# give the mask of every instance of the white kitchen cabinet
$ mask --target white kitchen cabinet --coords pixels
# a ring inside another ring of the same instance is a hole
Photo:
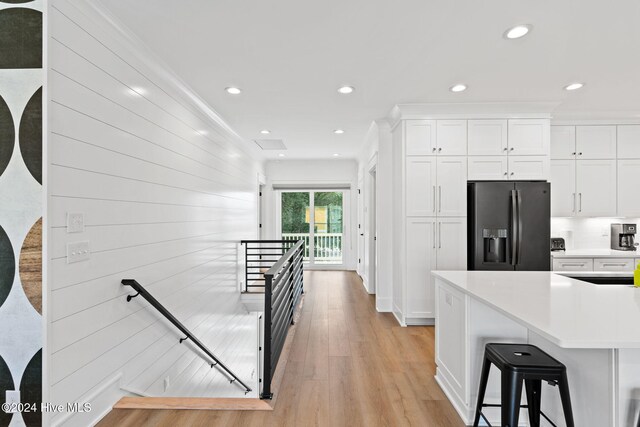
[[[572,160],[550,160],[551,205],[551,213],[553,217],[565,217],[574,216],[576,212],[576,161]]]
[[[508,121],[508,138],[509,154],[522,155],[535,155],[548,156],[550,151],[550,129],[549,120],[545,119],[514,119]]]
[[[597,258],[593,260],[594,266],[594,271],[632,271],[634,268],[633,259],[629,258]]]
[[[408,156],[417,155],[431,155],[435,154],[436,148],[436,120],[404,120],[405,144],[406,153]]]
[[[436,236],[437,222],[435,218],[408,218],[406,224],[406,260],[405,264],[406,302],[406,310],[405,317],[414,318],[431,318],[435,316],[434,309],[434,294],[431,270],[436,268],[437,247]]]
[[[616,216],[616,160],[578,160],[576,173],[577,215],[585,217],[595,217],[599,216],[608,217]]]
[[[575,126],[551,126],[551,141],[550,145],[551,159],[553,160],[572,159],[576,159],[576,130]]]
[[[638,197],[638,182],[640,175],[640,159],[635,160],[618,160],[617,165],[617,215],[623,217],[640,217],[640,197]]]
[[[468,180],[503,180],[508,179],[508,157],[506,156],[468,156]]]
[[[617,127],[617,159],[640,159],[640,125],[621,125]]]
[[[576,150],[578,159],[616,159],[616,126],[604,125],[591,125],[589,126],[576,126]]]
[[[441,280],[438,281],[436,296],[438,323],[436,330],[436,362],[438,369],[446,371],[446,377],[451,379],[448,384],[458,396],[462,397],[464,402],[469,404],[466,390],[469,382],[467,377],[466,360],[468,350],[467,309],[467,297]]]
[[[463,156],[467,154],[467,120],[438,120],[437,123],[436,139],[437,143],[437,155],[443,155],[448,156],[459,155]]]
[[[466,216],[467,159],[466,157],[438,157],[437,162],[437,207],[436,211],[438,216]]]
[[[471,156],[483,155],[481,156],[496,156],[505,155],[508,150],[508,133],[507,120],[468,120],[468,154]]]
[[[437,270],[466,270],[467,266],[466,233],[467,235],[466,218],[438,218],[437,225]]]
[[[406,191],[406,216],[436,216],[436,206],[437,190],[436,186],[437,178],[437,165],[435,157],[427,156],[410,156],[406,158],[406,177],[405,181]]]
[[[549,179],[549,156],[509,156],[508,158],[508,163],[509,179],[514,180],[545,180]]]
[[[593,271],[594,260],[591,258],[569,258],[565,259],[562,258],[558,259],[553,259],[553,271]]]

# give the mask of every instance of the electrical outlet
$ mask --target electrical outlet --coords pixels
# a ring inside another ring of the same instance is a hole
[[[167,391],[169,389],[170,385],[170,378],[168,375],[164,380],[164,391]]]
[[[89,241],[80,241],[82,242],[67,243],[67,262],[68,264],[86,260],[90,259]]]
[[[7,404],[12,405],[14,405],[15,410],[9,411],[9,413],[13,413],[18,412],[17,410],[17,406],[20,402],[20,391],[18,390],[6,390],[6,395],[5,399]]]
[[[84,213],[67,213],[67,233],[79,233],[84,232]]]

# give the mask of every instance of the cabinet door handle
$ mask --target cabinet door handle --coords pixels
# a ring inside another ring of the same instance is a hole
[[[442,150],[442,148],[438,148],[438,152],[441,152]]]
[[[584,154],[581,152],[577,153],[581,156]]]
[[[442,208],[442,187],[440,186],[438,186],[438,212],[440,212],[442,211],[441,206]]]
[[[609,266],[616,266],[623,267],[627,265],[627,263],[604,263],[602,264],[604,267]]]
[[[573,201],[573,205],[572,212],[574,212],[575,214],[576,208],[576,193],[573,193],[572,199]]]
[[[436,148],[433,148],[432,151],[433,152],[435,153],[436,152]],[[575,154],[575,153],[574,152],[574,154]]]
[[[561,264],[563,267],[574,266],[581,267],[585,266],[585,263],[563,263]]]
[[[579,196],[579,212],[582,212],[582,194],[580,191]]]
[[[437,186],[433,185],[433,211],[435,214],[436,210],[436,187]]]
[[[514,149],[512,146],[510,149],[511,152],[515,150]]]
[[[442,224],[440,221],[438,224],[438,236],[439,248],[442,248],[442,243],[441,234]]]
[[[576,154],[576,152],[572,152],[572,155],[575,156]]]
[[[433,227],[433,247],[435,250],[436,246],[436,233],[437,235],[436,228],[436,223],[434,220]]]
[[[508,149],[506,146],[503,150],[503,152],[507,152],[508,150]]]

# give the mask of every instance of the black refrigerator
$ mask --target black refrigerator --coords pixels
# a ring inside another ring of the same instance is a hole
[[[467,256],[468,270],[543,271],[550,271],[550,183],[541,181],[470,181],[467,186],[468,232]]]

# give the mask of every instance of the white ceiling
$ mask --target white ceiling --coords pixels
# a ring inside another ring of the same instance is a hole
[[[640,117],[640,0],[401,0],[268,0],[101,0],[108,10],[147,44],[160,57],[243,137],[249,140],[266,137],[258,132],[265,128],[273,131],[267,138],[282,138],[288,147],[287,158],[331,157],[334,152],[352,158],[360,149],[371,121],[385,116],[398,103],[525,101],[559,101],[557,114],[584,113],[593,116],[614,114],[627,117]],[[520,23],[533,24],[533,31],[522,40],[503,39],[505,29]],[[568,93],[561,88],[574,80],[587,83],[583,89]],[[345,97],[335,90],[343,84],[355,85],[357,91]],[[465,82],[470,89],[457,95],[447,89],[459,82]],[[236,85],[244,90],[240,96],[229,96],[223,88]],[[332,133],[337,127],[346,130],[342,136]],[[265,152],[272,159],[278,152]]]

